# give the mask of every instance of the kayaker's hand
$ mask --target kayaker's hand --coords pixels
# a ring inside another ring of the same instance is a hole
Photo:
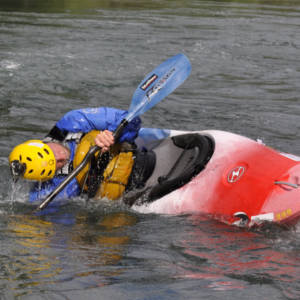
[[[110,146],[114,144],[114,139],[113,134],[112,132],[108,130],[103,130],[105,131],[101,131],[95,138],[95,141],[96,145],[100,147],[102,150],[102,152],[105,152],[109,150]]]

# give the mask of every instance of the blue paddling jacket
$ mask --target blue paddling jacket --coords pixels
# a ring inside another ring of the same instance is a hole
[[[120,122],[126,117],[128,111],[105,107],[98,108],[88,108],[76,110],[73,110],[64,115],[55,125],[46,137],[44,141],[56,140],[61,142],[65,141],[70,150],[70,161],[74,160],[74,156],[78,142],[74,139],[66,140],[67,135],[71,133],[87,133],[93,130],[106,130],[115,131]],[[29,201],[32,202],[43,200],[63,181],[66,175],[56,175],[54,178],[48,181],[40,183],[36,182],[30,192]],[[137,136],[141,123],[140,117],[136,117],[126,126],[119,140],[121,142],[133,142]],[[57,200],[67,199],[80,195],[81,189],[75,177],[56,197],[53,203]]]

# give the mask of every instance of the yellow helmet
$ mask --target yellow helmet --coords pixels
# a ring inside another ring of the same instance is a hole
[[[9,161],[13,177],[23,176],[26,179],[30,180],[45,181],[50,179],[54,177],[56,169],[56,160],[53,152],[49,146],[40,140],[29,140],[15,147],[10,154]]]

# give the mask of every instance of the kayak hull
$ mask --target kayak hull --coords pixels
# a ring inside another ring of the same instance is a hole
[[[196,132],[202,135],[208,136],[214,140],[215,146],[213,155],[203,170],[185,185],[155,201],[141,205],[134,205],[133,208],[141,212],[149,212],[165,214],[202,213],[210,215],[224,222],[241,226],[251,226],[265,221],[285,224],[296,222],[300,216],[300,157],[281,153],[261,143],[239,135],[221,131],[208,130]],[[167,135],[172,136],[192,132],[168,131]]]

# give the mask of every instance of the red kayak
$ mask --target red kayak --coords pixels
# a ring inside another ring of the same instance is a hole
[[[241,226],[250,226],[264,222],[273,222],[283,224],[296,223],[300,216],[300,157],[289,154],[281,153],[257,141],[235,134],[227,132],[211,130],[195,132],[186,132],[151,129],[142,129],[140,135],[139,144],[154,152],[156,159],[155,167],[147,181],[144,187],[128,193],[124,198],[134,209],[143,212],[151,212],[165,214],[200,213],[208,214],[226,223]],[[182,146],[191,134],[197,141],[189,147]]]

